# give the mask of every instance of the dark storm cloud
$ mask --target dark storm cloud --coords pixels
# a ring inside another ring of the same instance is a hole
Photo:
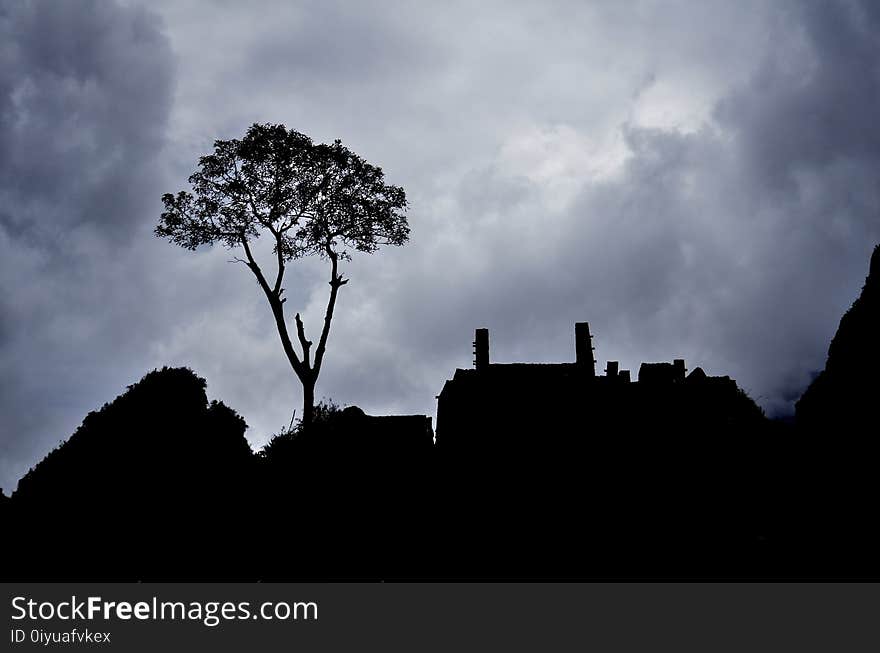
[[[312,82],[335,88],[341,97],[350,96],[358,86],[380,83],[383,78],[397,84],[400,76],[415,75],[421,63],[429,57],[430,48],[419,40],[419,33],[413,24],[402,20],[399,14],[367,11],[348,11],[332,2],[313,1],[297,3],[294,17],[282,29],[261,39],[243,62],[248,71],[262,70],[268,75],[261,82],[294,84]]]
[[[105,234],[121,235],[135,222],[148,190],[142,182],[162,141],[164,127],[170,107],[171,61],[166,40],[159,30],[155,16],[138,9],[124,9],[107,2],[62,3],[30,2],[9,4],[1,23],[3,32],[0,131],[2,138],[0,161],[5,225],[14,232],[34,230],[39,238],[55,239],[63,229],[87,223],[99,226]]]
[[[740,174],[752,197],[743,226],[757,234],[742,256],[763,273],[775,291],[773,298],[764,299],[755,315],[776,318],[769,323],[786,332],[780,342],[785,358],[773,357],[789,375],[806,365],[821,366],[832,329],[861,286],[871,247],[880,240],[880,126],[875,118],[880,110],[880,15],[872,2],[797,3],[779,17],[790,48],[773,51],[754,79],[721,102],[716,111],[720,124],[734,135],[738,147]],[[774,388],[781,395],[793,395],[781,386]],[[809,354],[819,348],[820,356]]]
[[[144,208],[156,204],[156,157],[162,147],[172,100],[173,60],[157,18],[143,10],[101,1],[66,3],[36,0],[27,2],[3,2],[0,11],[0,266],[2,282],[0,305],[0,411],[3,415],[3,431],[0,437],[0,480],[6,488],[49,448],[70,433],[95,402],[95,392],[116,392],[122,379],[112,363],[141,357],[135,347],[148,320],[149,285],[138,268],[141,257],[128,252],[132,233],[144,227]]]
[[[878,28],[880,17],[874,3],[827,2],[792,7],[785,15],[790,34],[787,38],[791,49],[785,53],[775,52],[748,85],[735,92],[719,105],[717,114],[721,123],[735,130],[746,151],[755,182],[783,192],[797,192],[795,175],[803,168],[823,168],[846,158],[874,165],[880,151],[880,127],[876,119],[880,105],[880,70]]]

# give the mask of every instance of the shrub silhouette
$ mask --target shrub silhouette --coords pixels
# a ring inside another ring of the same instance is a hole
[[[23,477],[11,499],[21,528],[27,529],[36,548],[28,553],[47,572],[57,577],[76,575],[83,577],[203,577],[221,556],[231,555],[230,539],[217,542],[238,532],[243,518],[241,487],[251,482],[253,456],[244,435],[246,422],[225,404],[206,400],[205,381],[186,368],[165,368],[151,372],[111,403],[88,415],[76,432]],[[79,533],[68,541],[63,559],[53,555],[58,532]],[[215,553],[203,551],[205,545],[213,546]]]
[[[307,430],[311,431],[322,430],[325,424],[335,417],[342,409],[331,399],[326,399],[318,402],[314,407],[313,418],[313,424],[308,427],[302,422],[298,422],[290,428],[273,435],[257,454],[262,459],[271,465],[277,465],[292,464],[297,448],[296,440]]]
[[[312,424],[298,424],[294,429],[275,436],[260,453],[259,495],[269,498],[259,503],[261,532],[266,541],[284,543],[283,547],[271,547],[261,559],[260,577],[277,579],[409,577],[426,573],[424,553],[429,544],[429,529],[437,514],[431,507],[433,443],[423,416],[371,417],[356,407],[341,408],[331,400],[318,404]]]

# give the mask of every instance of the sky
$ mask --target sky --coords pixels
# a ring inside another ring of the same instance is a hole
[[[247,436],[255,450],[289,423],[302,391],[282,352],[266,301],[251,275],[221,246],[188,252],[154,236],[163,193],[180,191],[216,139],[239,138],[252,123],[282,123],[323,143],[338,138],[408,192],[411,242],[348,262],[316,395],[375,414],[436,413],[436,396],[457,367],[471,367],[473,328],[489,327],[494,362],[574,360],[573,322],[590,321],[600,370],[608,359],[635,373],[640,362],[686,358],[689,367],[732,376],[772,416],[786,415],[823,362],[840,317],[859,293],[880,227],[880,5],[870,0],[455,2],[261,2],[149,0],[0,0],[0,485],[9,494],[22,474],[73,432],[83,419],[156,367],[187,365],[208,381],[208,394],[236,409],[249,424]],[[326,261],[302,260],[289,267],[285,284],[288,310],[302,312],[310,334],[319,330],[328,291]]]

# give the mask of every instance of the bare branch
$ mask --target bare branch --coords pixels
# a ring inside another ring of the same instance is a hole
[[[328,252],[331,260],[331,278],[329,283],[331,290],[326,309],[323,327],[318,346],[316,350],[313,370],[315,377],[319,374],[324,356],[334,309],[339,288],[347,282],[347,280],[343,281],[337,270],[338,266],[338,256],[329,247],[325,248]]]
[[[275,249],[277,257],[277,272],[275,281],[273,291],[279,297],[282,290],[281,285],[285,270],[285,266],[283,252],[283,239],[281,233],[272,226],[270,224],[269,228],[275,239]]]
[[[274,316],[283,348],[294,371],[302,381],[308,377],[308,367],[302,363],[293,348],[286,326],[282,303],[277,296],[268,285],[262,271],[253,256],[246,238],[242,237],[242,242],[248,261],[248,266],[257,278],[259,284],[268,300]]]
[[[303,361],[306,368],[310,368],[310,350],[312,342],[306,339],[304,331],[304,326],[299,313],[296,313],[295,319],[296,323],[298,336],[303,352]]]

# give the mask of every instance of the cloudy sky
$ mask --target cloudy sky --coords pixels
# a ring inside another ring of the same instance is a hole
[[[253,122],[281,122],[322,142],[339,138],[408,191],[411,243],[355,260],[344,268],[352,282],[342,289],[317,394],[376,413],[435,413],[435,396],[457,367],[470,367],[473,328],[489,326],[495,361],[572,361],[574,321],[591,321],[600,368],[608,358],[636,371],[640,362],[682,357],[714,374],[730,374],[772,415],[785,414],[824,360],[829,339],[863,283],[871,250],[880,239],[880,7],[870,0],[835,1],[429,2],[179,2],[175,0],[0,0],[0,484],[8,493],[22,474],[75,429],[83,418],[157,365],[188,365],[208,380],[208,392],[244,415],[255,448],[288,423],[302,395],[281,351],[265,300],[250,275],[221,248],[190,253],[154,237],[163,192],[178,191],[216,138],[238,138]],[[313,333],[320,326],[328,275],[320,261],[300,261],[287,274],[288,307],[302,311]]]

